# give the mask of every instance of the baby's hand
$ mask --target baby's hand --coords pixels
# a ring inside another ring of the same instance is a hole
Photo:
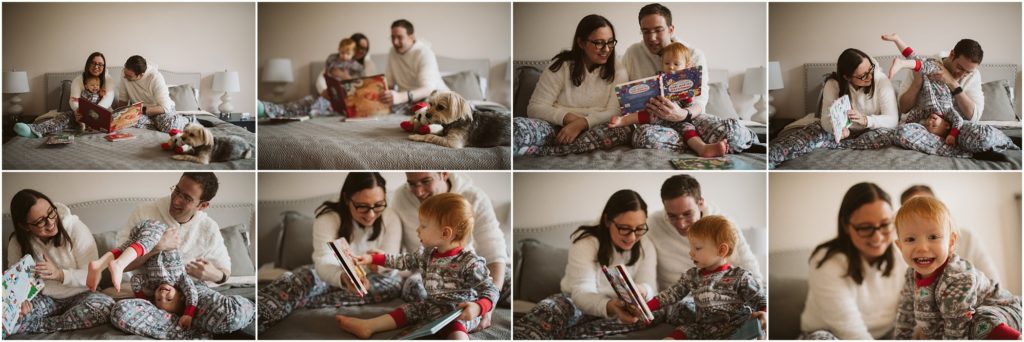
[[[106,90],[102,88],[100,88],[98,94],[99,92],[100,97],[105,97],[106,93]]]
[[[482,309],[478,303],[472,302],[464,302],[457,305],[462,309],[462,313],[458,319],[460,320],[467,321],[472,320],[481,315],[481,311]]]
[[[888,34],[882,34],[881,39],[885,41],[889,41],[893,42],[899,40],[900,38],[898,34],[896,33],[892,33]]]
[[[352,256],[353,262],[354,262],[358,265],[368,265],[372,264],[372,255],[362,255],[358,256]]]
[[[624,120],[623,121],[623,116],[612,116],[608,124],[609,129],[610,128],[615,128],[621,126]]]
[[[951,146],[956,144],[956,138],[955,136],[950,134],[946,136],[945,141],[946,144]]]
[[[184,329],[188,329],[190,327],[192,320],[193,316],[184,315],[179,319],[178,323],[180,327]]]

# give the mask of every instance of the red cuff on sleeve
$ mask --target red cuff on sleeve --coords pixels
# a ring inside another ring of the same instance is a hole
[[[950,132],[949,133],[950,136],[957,137],[959,133],[959,130],[956,128],[951,128]]]
[[[382,266],[385,264],[386,260],[386,256],[383,254],[374,254],[373,253],[371,262],[376,265]]]
[[[903,57],[909,57],[912,53],[913,55],[913,49],[910,47],[906,47],[902,52]]]
[[[396,324],[396,327],[403,327],[407,324],[405,315],[404,310],[401,309],[403,308],[397,308],[388,314],[392,317]]]
[[[482,298],[475,302],[480,306],[481,310],[480,314],[482,315],[488,313],[493,306],[493,303],[487,298]]]
[[[117,258],[121,255],[122,251],[119,249],[113,249],[109,252],[111,252],[115,258]]]
[[[758,310],[758,311],[767,312],[767,307],[763,307]]]
[[[922,66],[922,61],[918,60],[915,61],[915,66],[913,70],[916,72],[919,72]]]
[[[141,299],[146,299],[145,293],[143,291],[139,291],[134,293],[135,297]]]
[[[183,316],[191,316],[195,317],[196,306],[190,305],[185,309]]]
[[[698,137],[698,134],[696,130],[688,130],[683,132],[683,140],[684,142],[690,140],[691,138]]]
[[[661,308],[661,304],[657,297],[656,297],[647,302],[648,307],[651,311],[655,311]]]
[[[987,339],[1012,340],[1019,340],[1021,335],[1020,332],[1010,327],[1005,323],[1001,323],[995,327],[986,338]]]
[[[638,123],[642,124],[646,124],[650,123],[650,114],[645,110],[641,110],[643,111],[638,112]]]
[[[673,330],[670,336],[672,339],[679,340],[686,340],[686,336],[685,335],[681,330],[676,329],[674,330]]]
[[[129,247],[135,250],[137,254],[137,256],[143,256],[145,253],[144,247],[139,243],[137,242],[133,242]]]

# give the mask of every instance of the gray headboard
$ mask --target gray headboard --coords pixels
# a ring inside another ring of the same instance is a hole
[[[53,110],[58,108],[62,82],[66,80],[72,80],[77,76],[81,75],[81,71],[68,72],[48,73],[45,74],[46,87],[45,100],[47,110]],[[170,86],[184,84],[191,84],[194,89],[201,89],[200,85],[202,74],[197,72],[179,72],[163,70],[158,70],[164,77],[166,84]],[[119,66],[107,67],[107,73],[116,81],[111,89],[116,89],[117,83],[122,80],[122,73],[123,67]]]
[[[805,113],[800,114],[817,113],[819,109],[817,105],[821,90],[826,76],[836,70],[836,63],[809,63],[804,65],[805,77]],[[1015,84],[1018,66],[1013,64],[986,64],[982,63],[978,68],[982,75],[982,83],[1000,80],[1008,80],[1011,85]],[[877,61],[876,70],[876,77],[885,75],[889,67],[897,56],[896,55],[872,57]],[[910,70],[900,70],[893,79],[893,88],[898,92],[900,83],[911,80],[912,75]],[[1019,114],[1021,108],[1015,108],[1015,112]]]
[[[441,56],[437,56],[438,67],[442,75],[445,75],[462,71],[472,71],[479,77],[489,80],[490,68],[490,61],[485,58],[464,59]],[[322,71],[325,65],[323,61],[317,61],[310,64],[310,90],[315,96],[316,90],[316,81]],[[386,68],[388,59],[388,54],[371,54],[370,57],[373,61],[375,65],[377,74],[383,74]]]

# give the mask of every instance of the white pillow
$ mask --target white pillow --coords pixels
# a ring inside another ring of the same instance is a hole
[[[738,119],[740,118],[736,111],[728,91],[728,87],[726,84],[719,82],[709,84],[709,92],[708,96],[709,100],[705,109],[705,113],[713,115],[725,119]]]

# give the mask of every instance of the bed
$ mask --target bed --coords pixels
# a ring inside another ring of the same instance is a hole
[[[313,213],[316,208],[325,201],[337,201],[337,193],[295,200],[260,201],[258,219],[260,228],[258,239],[261,246],[258,257],[261,264],[258,279],[260,287],[268,284],[284,272],[305,265],[312,264],[311,256]],[[343,314],[366,318],[387,313],[404,303],[400,298],[388,302],[370,305],[317,309],[303,309],[297,310],[259,335],[260,339],[318,339],[322,340],[355,339],[355,336],[341,330],[334,319],[334,315]],[[473,339],[500,340],[511,340],[511,315],[510,304],[506,301],[500,301],[496,306],[492,319],[492,327],[469,335]],[[496,213],[506,238],[510,241],[510,230],[508,222],[510,203],[495,204]],[[373,339],[390,339],[396,337],[398,330],[373,335]]]
[[[698,157],[691,152],[682,153],[673,151],[649,149],[634,149],[623,145],[609,150],[600,150],[587,153],[562,156],[516,156],[513,161],[514,169],[637,169],[642,170],[673,169],[670,160],[686,157]],[[719,116],[739,119],[758,136],[762,144],[767,141],[767,126],[763,123],[750,120],[750,116],[744,117],[739,115],[728,92],[728,72],[724,70],[710,70],[709,75],[711,82],[708,113],[723,113]],[[514,95],[513,109],[516,117],[526,117],[526,111],[536,83],[542,71],[550,63],[549,59],[535,61],[514,61]],[[767,163],[766,153],[740,153],[729,155],[735,169],[765,170]]]
[[[1004,152],[1007,161],[993,161],[935,156],[895,146],[891,146],[878,150],[842,150],[820,149],[777,165],[777,169],[837,169],[842,170],[895,169],[966,170],[979,169],[1002,170],[1020,170],[1022,155],[1020,150],[1013,150]],[[1017,145],[1021,146],[1020,108],[1016,108],[1013,98],[1020,93],[1012,88],[1017,76],[1018,65],[1008,64],[982,64],[978,67],[982,74],[983,89],[986,99],[981,123],[995,126],[1012,138]],[[835,70],[835,63],[812,63],[804,65],[805,79],[804,110],[806,114],[800,119],[786,126],[778,136],[784,136],[794,129],[810,124],[816,124],[819,108],[818,103],[825,76]],[[893,79],[893,88],[898,91],[900,83],[909,81],[911,75],[909,70],[902,70]],[[880,67],[876,73],[876,77],[883,77],[880,70],[890,65],[896,56],[875,57]]]
[[[485,169],[508,170],[511,166],[511,147],[473,148],[454,149],[431,144],[408,140],[408,133],[400,129],[400,122],[410,119],[407,115],[391,114],[374,120],[341,122],[338,117],[317,117],[306,121],[281,124],[271,124],[266,120],[259,122],[260,169],[350,169],[395,170],[412,169],[481,170]],[[461,59],[438,56],[438,64],[446,83],[454,91],[469,99],[475,106],[501,112],[508,112],[507,108],[484,98],[491,63],[486,59]],[[310,93],[315,95],[315,81],[324,67],[324,62],[312,62],[310,66]],[[379,68],[385,68],[388,55],[376,54],[371,56]]]
[[[3,168],[7,170],[78,170],[131,169],[182,170],[199,169],[230,169],[255,170],[256,158],[204,165],[171,159],[171,153],[162,150],[159,145],[168,140],[167,133],[147,129],[131,128],[123,131],[136,136],[136,139],[114,142],[106,141],[103,133],[88,133],[77,136],[72,144],[64,146],[46,146],[45,139],[14,137],[3,144]],[[220,119],[215,115],[200,109],[198,105],[201,73],[184,73],[161,70],[170,90],[179,112],[206,126],[217,136],[235,135],[244,138],[255,146],[255,134]],[[45,73],[47,116],[69,109],[67,100],[71,81],[81,72]],[[120,75],[122,67],[110,67],[107,71],[112,75]]]
[[[224,295],[240,295],[255,301],[255,244],[250,242],[255,234],[255,212],[253,203],[218,203],[214,201],[205,212],[218,223],[231,259],[232,275],[226,284],[213,288]],[[138,204],[157,200],[157,198],[115,198],[67,204],[73,214],[77,215],[91,230],[96,241],[98,252],[102,254],[110,250],[116,243],[116,234],[124,225],[128,217]],[[125,333],[108,324],[87,329],[47,334],[14,334],[7,339],[31,339],[54,340],[62,339],[85,340],[138,339],[143,337]],[[216,338],[239,339],[254,339],[254,329],[249,328],[229,334],[215,336]],[[3,239],[5,249],[8,238],[12,236],[14,227],[9,213],[4,213],[3,218]],[[101,283],[101,287],[109,285],[109,277]],[[7,254],[3,253],[4,265],[8,265]],[[122,288],[122,292],[130,292],[130,288]]]

